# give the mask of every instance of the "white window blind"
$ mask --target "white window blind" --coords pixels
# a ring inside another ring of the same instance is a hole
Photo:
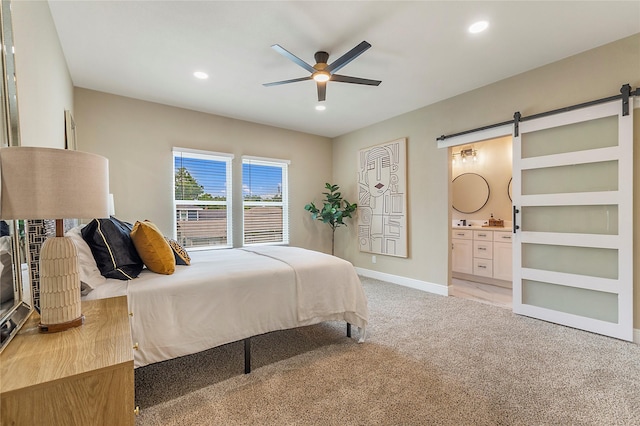
[[[173,148],[174,166],[174,202],[176,218],[176,240],[187,249],[219,247],[232,247],[231,194],[231,171],[232,155],[203,151],[199,151],[180,148]]]
[[[242,180],[243,188],[243,205],[244,245],[267,244],[289,244],[288,187],[288,160],[269,159],[243,156]]]

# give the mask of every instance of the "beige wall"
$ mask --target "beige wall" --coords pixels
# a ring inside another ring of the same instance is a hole
[[[331,250],[328,228],[319,222],[313,222],[303,207],[308,201],[320,199],[324,183],[331,179],[331,141],[327,138],[231,119],[84,89],[76,88],[75,99],[78,149],[103,155],[110,160],[110,188],[115,200],[116,216],[128,221],[148,219],[156,223],[166,235],[173,235],[173,176],[172,147],[178,147],[229,153],[234,154],[234,177],[241,178],[241,155],[248,155],[292,160],[289,169],[290,222],[290,239],[291,245],[328,252]],[[234,206],[241,202],[241,185],[234,187]],[[236,245],[241,245],[242,236],[234,231]],[[242,223],[241,215],[236,215],[233,222]],[[241,207],[234,210],[241,213]]]
[[[65,148],[64,110],[73,111],[73,86],[47,1],[12,1],[12,13],[14,33],[16,72],[22,146],[42,146],[54,148]]]
[[[344,187],[347,197],[355,199],[356,179],[356,154],[359,149],[401,137],[408,138],[408,199],[409,257],[405,259],[377,255],[377,264],[372,264],[371,255],[358,252],[355,230],[352,226],[348,232],[337,233],[337,254],[353,262],[356,266],[446,286],[449,279],[449,195],[450,159],[448,150],[436,148],[436,137],[511,119],[514,112],[519,111],[525,116],[617,94],[622,84],[629,83],[634,87],[640,86],[640,34],[618,41],[411,112],[337,138],[333,141],[334,181]],[[640,149],[636,149],[634,175],[635,219],[640,211]],[[634,280],[634,328],[640,328],[640,280],[636,269]],[[636,220],[634,228],[634,257],[636,265],[640,265],[640,223]],[[635,125],[634,137],[636,148],[640,137],[640,125]],[[636,115],[636,124],[640,121]]]

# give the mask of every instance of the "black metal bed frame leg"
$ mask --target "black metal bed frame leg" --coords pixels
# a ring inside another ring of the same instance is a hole
[[[244,373],[248,375],[251,371],[251,351],[250,338],[245,338],[244,341]]]
[[[244,373],[248,375],[251,371],[251,338],[244,338]],[[351,324],[347,321],[347,338],[351,338],[352,334],[351,333]]]

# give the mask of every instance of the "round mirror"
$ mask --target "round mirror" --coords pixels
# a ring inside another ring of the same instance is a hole
[[[481,176],[475,173],[465,173],[458,176],[454,179],[452,184],[453,198],[453,208],[462,213],[473,213],[478,211],[488,202],[490,190],[488,182]]]

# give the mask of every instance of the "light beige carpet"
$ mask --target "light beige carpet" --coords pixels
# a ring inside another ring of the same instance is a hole
[[[515,315],[509,310],[463,299],[439,296],[362,277],[371,310],[366,344],[345,338],[345,323],[330,323],[267,334],[252,339],[253,373],[244,376],[242,341],[197,354],[136,369],[136,403],[142,408],[135,424],[139,425],[640,425],[640,346],[593,334]]]

